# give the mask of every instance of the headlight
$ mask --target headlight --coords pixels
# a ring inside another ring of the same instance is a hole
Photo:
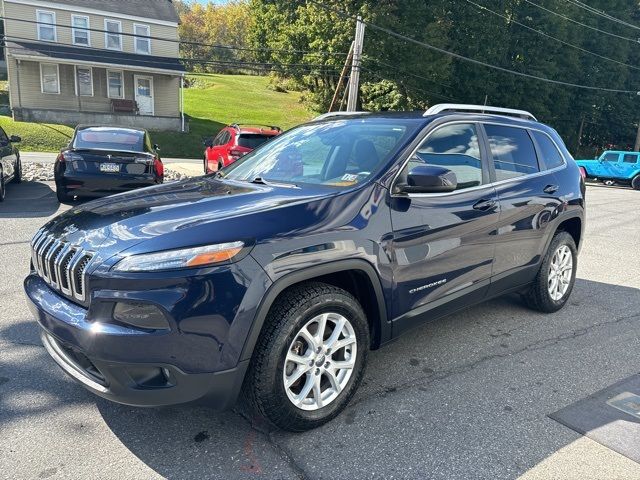
[[[148,254],[132,255],[124,258],[115,265],[114,270],[124,272],[144,272],[154,271],[207,266],[231,260],[235,256],[241,251],[244,246],[243,242],[238,241],[207,246],[160,252]]]

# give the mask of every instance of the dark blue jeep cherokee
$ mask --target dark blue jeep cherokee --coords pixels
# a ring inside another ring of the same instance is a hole
[[[317,426],[336,416],[352,397],[363,375],[367,354],[416,325],[508,292],[520,292],[531,307],[549,313],[562,308],[572,291],[584,224],[584,186],[579,170],[556,132],[522,111],[465,105],[437,105],[425,113],[327,115],[286,132],[219,173],[116,195],[81,205],[48,222],[32,240],[32,269],[24,285],[48,352],[67,373],[97,395],[130,405],[153,406],[200,401],[222,408],[232,405],[240,395],[259,414],[283,429],[302,430]]]

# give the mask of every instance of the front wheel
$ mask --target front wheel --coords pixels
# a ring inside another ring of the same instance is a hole
[[[369,329],[365,314],[357,300],[348,292],[328,284],[311,282],[292,287],[278,299],[267,316],[265,327],[254,353],[250,370],[245,381],[246,398],[254,412],[276,426],[289,431],[303,431],[320,426],[335,417],[344,409],[355,392],[363,376],[369,345]]]
[[[638,174],[632,179],[631,184],[632,188],[635,190],[640,190],[640,174]]]
[[[566,232],[561,231],[556,233],[543,260],[539,271],[530,290],[525,295],[525,299],[529,307],[542,312],[551,313],[560,310],[568,299],[574,286],[577,267],[577,249],[573,237]]]

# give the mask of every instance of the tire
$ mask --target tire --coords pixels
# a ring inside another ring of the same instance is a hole
[[[203,159],[203,165],[204,173],[205,175],[209,173],[208,168],[208,164],[206,154]]]
[[[631,181],[631,185],[634,190],[640,190],[640,174],[637,174]]]
[[[369,329],[366,317],[358,301],[350,293],[331,285],[315,282],[308,282],[293,287],[279,297],[271,308],[256,347],[244,385],[244,399],[254,414],[282,429],[292,431],[304,431],[320,426],[337,416],[346,406],[357,389],[364,373],[369,346]],[[315,340],[322,318],[327,327],[324,332],[321,352],[311,349],[311,339]],[[343,345],[331,352],[326,350],[330,342],[335,339]],[[352,368],[335,369],[337,361],[344,365],[352,364]],[[333,337],[336,326],[345,320],[339,334]],[[321,389],[319,406],[316,397],[317,388]],[[288,376],[291,381],[289,388],[285,385]],[[306,336],[302,336],[302,328],[306,329]],[[297,396],[300,400],[296,404],[293,399]]]
[[[216,171],[219,171],[223,169],[224,167],[224,163],[221,161],[219,161],[218,164],[218,170]]]
[[[575,281],[577,266],[577,250],[573,237],[566,232],[560,231],[555,234],[544,257],[539,271],[530,290],[525,295],[525,300],[530,308],[546,313],[552,313],[561,309],[570,297]],[[550,276],[555,265],[562,267],[561,255],[557,253],[569,251],[571,255],[570,276],[569,269],[565,269],[566,275],[555,273],[558,279],[556,284]],[[552,289],[555,284],[557,289]]]
[[[58,185],[56,185],[56,195],[59,202],[60,203],[68,203],[72,202],[74,197],[68,193],[67,189]]]
[[[22,181],[22,167],[20,158],[18,155],[16,162],[16,167],[13,179],[12,181],[15,183],[21,183]]]
[[[4,201],[6,197],[6,187],[5,183],[4,174],[2,167],[0,167],[0,202]]]

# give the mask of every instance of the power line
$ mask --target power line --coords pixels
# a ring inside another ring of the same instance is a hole
[[[420,92],[446,100],[452,100],[456,101],[455,98],[438,93],[411,86],[406,86],[402,81],[397,79],[391,80],[399,83],[409,90],[419,91]],[[360,67],[366,72],[367,72],[381,80],[390,80],[387,78],[370,69],[365,67]]]
[[[453,88],[452,86],[437,81],[430,78],[418,75],[403,69],[398,69],[397,65],[393,65],[382,61],[376,58],[364,55],[362,59],[372,61],[380,65],[385,66],[392,69],[398,73],[414,77],[418,79],[425,80],[441,86],[447,88]]]
[[[150,67],[145,67],[145,65],[136,65],[145,68],[155,67],[169,69],[168,67],[175,67],[174,59],[187,63],[196,63],[220,67],[235,68],[258,71],[280,71],[284,68],[291,69],[295,71],[306,72],[310,73],[315,71],[325,73],[334,73],[338,71],[329,66],[309,64],[292,64],[238,61],[226,61],[218,60],[178,58],[156,57],[155,61],[151,59],[145,60],[136,60],[136,62],[150,65]],[[76,53],[73,55],[95,61],[96,57],[95,53]],[[22,50],[31,51],[31,49],[22,46],[16,47],[8,44],[9,51]],[[91,49],[92,52],[99,51],[112,52],[111,50],[97,49]],[[46,61],[49,57],[43,57],[42,60]],[[3,36],[10,39],[15,37]],[[73,58],[66,61],[73,62]],[[176,74],[181,72],[176,70]]]
[[[594,27],[583,23],[569,17],[556,12],[552,10],[546,8],[530,0],[523,0],[526,2],[537,8],[564,19],[570,22],[600,33],[613,37],[635,43],[638,43],[638,39],[631,38],[623,36]]]
[[[364,23],[369,27],[410,43],[412,43],[439,53],[447,55],[457,59],[514,75],[549,83],[588,90],[614,93],[639,94],[640,92],[633,90],[627,90],[585,85],[562,81],[525,73],[498,66],[462,55],[407,36],[369,22]],[[311,3],[315,4],[344,18],[355,19],[352,15],[325,5],[315,0],[307,0]]]
[[[515,24],[548,38],[572,48],[576,49],[580,51],[617,64],[635,70],[640,70],[640,68],[605,56],[570,43],[524,24],[488,8],[482,5],[480,5],[471,0],[464,0],[481,10],[486,11],[507,21],[507,22]]]
[[[600,11],[595,8],[588,5],[578,0],[565,0],[567,2],[585,10],[591,13],[627,27],[635,29],[640,30],[639,26],[629,23],[616,17],[610,15],[603,11]]]
[[[64,24],[43,22],[32,20],[10,17],[6,17],[0,16],[0,20],[8,20],[33,24],[79,30],[83,31],[105,33],[122,36],[153,40],[196,46],[232,50],[274,53],[305,54],[345,56],[348,54],[341,52],[333,52],[320,50],[316,51],[307,50],[263,48],[241,47],[219,44],[210,44],[206,43],[181,40],[177,38],[172,38],[153,36],[136,35],[135,33],[121,32],[112,32],[105,29],[89,28],[79,28]]]

